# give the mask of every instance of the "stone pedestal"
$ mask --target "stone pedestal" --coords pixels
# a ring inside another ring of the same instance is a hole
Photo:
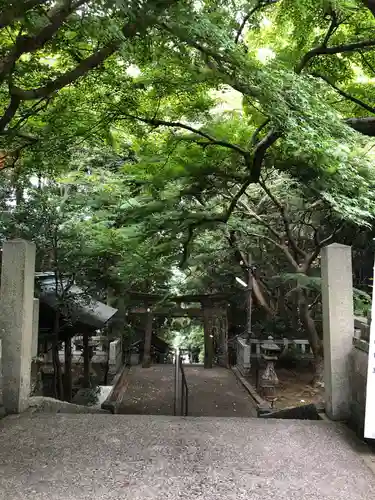
[[[27,408],[30,391],[30,380],[33,325],[33,307],[35,263],[35,244],[22,240],[4,242],[3,249],[0,303],[0,327],[2,332],[3,402],[6,413],[19,413]]]
[[[247,376],[250,374],[251,362],[251,345],[246,343],[246,340],[240,337],[237,340],[237,367],[243,376]]]
[[[324,369],[326,412],[329,417],[334,420],[345,420],[349,418],[350,412],[350,395],[349,366],[354,330],[352,274],[351,249],[348,245],[332,244],[322,249],[321,258],[322,286],[323,321]]]

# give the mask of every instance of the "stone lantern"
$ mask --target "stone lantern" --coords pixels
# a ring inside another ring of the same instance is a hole
[[[273,336],[269,336],[267,340],[261,346],[261,354],[266,364],[264,371],[261,376],[259,384],[261,391],[262,397],[273,405],[276,400],[276,387],[278,386],[279,382],[275,369],[274,365],[277,360],[281,350],[279,346],[273,342]]]

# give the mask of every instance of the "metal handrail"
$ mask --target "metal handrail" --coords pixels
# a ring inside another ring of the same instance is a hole
[[[184,416],[188,416],[188,400],[189,392],[182,360],[179,350],[177,349],[175,352],[175,370],[174,393],[174,415]]]

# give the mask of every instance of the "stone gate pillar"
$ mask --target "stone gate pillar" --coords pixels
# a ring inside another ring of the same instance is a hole
[[[35,244],[22,240],[12,240],[4,243],[3,247],[1,281],[0,306],[0,326],[2,337],[3,392],[3,404],[7,413],[19,413],[27,408],[30,391],[30,376],[32,349],[33,325],[33,311],[35,260]]]
[[[352,272],[351,247],[339,244],[332,244],[322,249],[321,258],[322,288],[323,323],[324,369],[326,412],[329,417],[334,420],[346,420],[349,416],[350,389],[349,374],[349,362],[354,331]]]

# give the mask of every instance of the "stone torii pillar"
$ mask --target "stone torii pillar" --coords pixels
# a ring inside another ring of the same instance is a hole
[[[30,392],[30,383],[32,351],[32,347],[35,351],[35,333],[34,337],[34,346],[32,346],[33,331],[34,287],[35,263],[35,244],[19,239],[5,242],[3,246],[0,303],[0,329],[2,337],[3,392],[3,402],[6,413],[18,413],[27,409]]]

